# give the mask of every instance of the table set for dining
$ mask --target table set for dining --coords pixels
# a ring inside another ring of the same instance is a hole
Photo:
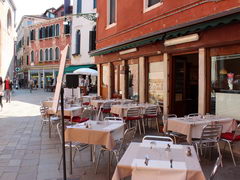
[[[200,138],[201,136],[202,131],[203,127],[209,124],[221,124],[223,128],[222,129],[222,133],[227,132],[231,132],[237,127],[237,123],[236,122],[233,118],[229,118],[221,117],[213,115],[207,115],[205,116],[188,117],[170,118],[168,119],[164,127],[164,132],[171,131],[179,133],[180,133],[187,136],[187,141],[190,145],[192,143],[192,139],[195,138]]]
[[[119,180],[131,176],[131,180],[138,180],[153,179],[157,180],[164,179],[201,180],[205,178],[198,159],[199,158],[192,144],[192,139],[201,138],[203,128],[207,125],[222,124],[222,132],[231,132],[236,128],[237,124],[235,120],[231,118],[221,117],[213,115],[204,115],[206,116],[182,117],[178,117],[168,118],[167,121],[162,120],[164,125],[163,132],[176,132],[186,136],[186,140],[189,145],[183,145],[160,143],[139,143],[133,142],[130,144],[117,165],[113,175],[112,180]],[[123,119],[121,120],[104,120],[96,117],[96,119],[92,118],[82,123],[71,123],[66,126],[64,134],[65,134],[65,142],[70,143],[70,149],[69,154],[70,162],[70,175],[72,172],[72,148],[71,144],[77,142],[90,145],[91,149],[91,157],[95,163],[96,155],[96,146],[100,146],[109,150],[108,161],[108,177],[110,180],[110,169],[111,163],[110,158],[110,154],[115,147],[117,141],[122,141],[126,127],[125,124],[129,109],[139,109],[142,118],[145,117],[146,110],[150,107],[158,107],[157,105],[146,103],[134,103],[133,100],[125,99],[98,99],[94,96],[85,96],[86,101],[89,101],[89,105],[85,106],[82,104],[72,106],[67,104],[64,108],[64,116],[69,116],[71,118],[75,116],[81,116],[85,108],[96,109],[100,112],[104,103],[110,103],[111,105],[110,113]],[[48,106],[48,116],[54,115],[61,116],[61,109],[54,113],[51,108],[53,102],[48,100],[42,103],[44,106]],[[51,128],[49,125],[49,138],[51,135]]]
[[[195,151],[193,146],[185,145],[170,145],[169,149],[167,144],[156,144],[154,145],[142,143],[131,143],[122,158],[118,163],[113,176],[112,180],[119,180],[132,175],[132,180],[142,180],[151,179],[158,180],[162,179],[175,180],[175,179],[182,180],[190,179],[195,180],[201,180],[205,178],[200,165]],[[186,153],[190,148],[191,154]]]

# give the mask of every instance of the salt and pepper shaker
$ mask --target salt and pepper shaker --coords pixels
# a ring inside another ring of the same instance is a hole
[[[191,150],[191,148],[189,147],[187,147],[186,154],[187,156],[191,156],[192,155]]]
[[[173,168],[172,163],[173,163],[173,159],[170,159],[170,168]]]
[[[167,144],[167,148],[166,146],[165,151],[171,152],[170,151],[170,146],[171,148],[170,144]]]
[[[144,162],[146,166],[148,166],[149,158],[148,156],[145,156],[145,162]]]

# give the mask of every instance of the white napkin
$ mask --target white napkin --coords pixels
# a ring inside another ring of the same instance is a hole
[[[184,162],[173,161],[172,164],[172,168],[170,166],[170,161],[155,160],[151,160],[151,158],[148,162],[148,166],[146,166],[145,161],[145,159],[134,159],[131,165],[132,167],[141,168],[146,168],[163,169],[161,168],[167,169],[175,169],[184,170],[188,169],[186,167],[186,163]]]

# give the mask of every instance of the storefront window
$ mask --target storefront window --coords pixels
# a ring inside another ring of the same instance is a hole
[[[139,83],[138,64],[132,64],[128,66],[129,70],[128,77],[128,97],[129,99],[133,99],[137,101],[139,100]]]
[[[153,63],[149,63],[149,67],[148,82],[148,99],[149,103],[155,103],[153,104],[159,103],[163,103],[163,98],[164,94],[163,87],[164,74],[163,69],[163,62],[151,62]]]
[[[235,116],[237,115],[239,110],[240,96],[240,68],[239,70],[240,64],[240,54],[234,54],[236,55],[220,56],[215,56],[211,58],[211,109],[211,113],[213,113],[219,115],[224,115],[232,117],[236,117],[238,119],[240,118]]]

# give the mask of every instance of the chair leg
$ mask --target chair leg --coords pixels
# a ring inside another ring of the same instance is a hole
[[[145,135],[145,123],[143,118],[142,120],[143,132]]]
[[[73,155],[73,160],[74,162],[75,156],[77,151],[79,151],[76,147]]]
[[[96,165],[95,174],[97,174],[97,172],[98,168],[101,155],[103,152],[103,150],[100,150],[99,154]]]
[[[141,131],[140,120],[137,120],[137,122],[139,130],[139,134],[141,135]]]
[[[63,159],[63,155],[62,155],[58,166],[58,170],[60,170],[60,167]]]
[[[200,162],[199,152],[197,143],[195,144],[194,144],[196,151],[198,159]]]
[[[232,149],[231,143],[229,141],[228,143],[231,154],[234,165],[235,167],[236,165],[236,164],[234,156]]]
[[[160,133],[159,125],[157,116],[156,119],[155,117],[156,121],[157,131]]]
[[[222,157],[219,144],[217,141],[217,149],[220,157]],[[223,167],[223,164],[221,160],[221,167]]]

